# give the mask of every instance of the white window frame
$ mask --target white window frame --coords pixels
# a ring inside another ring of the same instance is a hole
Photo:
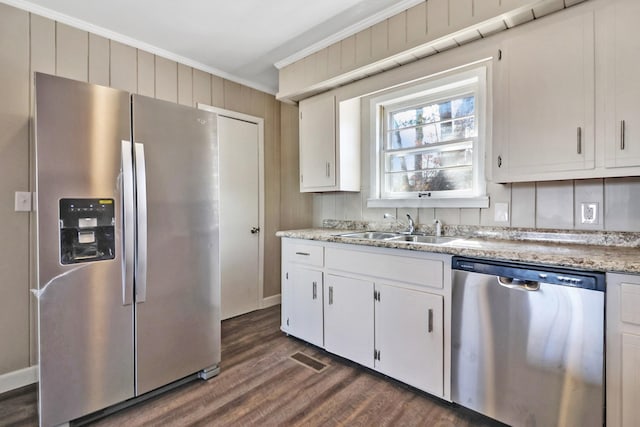
[[[375,143],[371,144],[371,193],[367,203],[367,207],[441,207],[446,208],[471,207],[486,208],[489,204],[489,199],[486,194],[486,183],[484,171],[484,156],[488,133],[487,125],[490,121],[490,113],[487,102],[487,80],[488,66],[476,66],[470,69],[453,71],[386,91],[369,98],[369,119],[370,135],[375,136]],[[393,111],[424,102],[428,103],[473,92],[475,96],[476,121],[478,133],[473,144],[473,188],[468,191],[456,191],[434,192],[431,196],[418,198],[418,192],[385,195],[383,190],[384,152],[383,148],[386,117],[385,111]]]

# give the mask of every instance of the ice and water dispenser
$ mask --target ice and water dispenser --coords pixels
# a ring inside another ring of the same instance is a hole
[[[115,258],[115,228],[114,199],[61,199],[59,208],[60,246],[60,264],[70,264],[111,259]]]

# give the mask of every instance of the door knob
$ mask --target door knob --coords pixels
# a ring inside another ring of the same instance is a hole
[[[260,227],[252,227],[251,229],[251,233],[254,234],[256,234],[260,232]]]

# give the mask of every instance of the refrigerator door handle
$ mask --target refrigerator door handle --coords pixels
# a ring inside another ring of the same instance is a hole
[[[134,244],[135,240],[134,199],[134,183],[132,153],[132,146],[130,141],[122,140],[121,143],[122,179],[123,219],[123,256],[122,285],[122,305],[129,305],[133,303],[134,271]]]
[[[146,301],[147,285],[147,204],[146,181],[146,171],[145,164],[144,145],[140,143],[134,143],[136,182],[137,226],[137,253],[135,274],[136,282],[136,302],[141,303]]]

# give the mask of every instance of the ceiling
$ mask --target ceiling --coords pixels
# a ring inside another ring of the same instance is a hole
[[[419,0],[326,0],[316,1],[286,0],[181,0],[111,0],[107,1],[87,0],[0,0],[4,2],[56,20],[151,52],[273,94],[277,92],[278,72],[274,63],[286,63],[296,58],[291,56],[303,51],[308,54],[423,1]]]

